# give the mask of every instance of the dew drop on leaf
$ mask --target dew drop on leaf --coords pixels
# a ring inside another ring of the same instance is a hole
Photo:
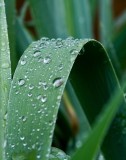
[[[64,82],[62,78],[60,77],[56,78],[53,80],[53,86],[56,88],[60,87]]]
[[[29,85],[29,89],[31,90],[35,87],[33,85]]]
[[[36,57],[40,56],[41,52],[37,50],[36,52],[35,50],[33,56]]]
[[[26,63],[26,61],[25,60],[21,60],[20,63],[21,65],[25,65]]]
[[[18,85],[21,86],[23,86],[25,84],[25,80],[21,79],[18,81]]]
[[[76,49],[72,49],[71,51],[70,49],[70,54],[73,55],[77,54],[76,55],[79,53],[78,52]]]
[[[43,103],[47,101],[47,96],[45,95],[41,97],[41,100]]]
[[[26,138],[24,137],[20,137],[20,141],[21,139],[22,141]]]
[[[50,56],[46,56],[43,60],[44,64],[47,64],[51,62],[51,60]]]
[[[23,116],[21,117],[23,118],[21,118],[24,123],[27,119],[27,117]]]

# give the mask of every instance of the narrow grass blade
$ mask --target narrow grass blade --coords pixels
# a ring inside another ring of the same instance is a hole
[[[113,119],[119,108],[119,107],[124,99],[124,97],[123,93],[121,89],[117,89],[117,90],[116,94],[112,97],[111,101],[105,106],[104,110],[100,116],[99,117],[96,124],[93,129],[85,143],[83,145],[76,153],[72,158],[72,160],[77,160],[82,158],[82,156],[84,160],[85,159],[91,160],[95,159],[97,154],[98,154],[99,148],[103,140],[110,125]],[[108,158],[111,159],[111,157]]]
[[[65,14],[64,5],[63,1],[59,1],[55,0],[51,1],[47,0],[45,1],[37,0],[39,1],[33,0],[29,0],[30,5],[34,21],[37,29],[38,35],[39,37],[46,36],[50,37],[51,38],[62,37],[66,37],[67,35],[66,25],[65,20]],[[37,7],[37,11],[36,9]],[[62,22],[61,20],[62,18]]]
[[[20,57],[23,53],[33,40],[31,36],[22,23],[18,17],[16,20],[16,47],[18,55],[17,55],[19,60]]]
[[[1,160],[5,160],[5,147],[6,143],[5,136],[6,124],[7,108],[9,92],[10,88],[11,76],[11,69],[10,56],[9,45],[8,38],[7,27],[5,11],[5,5],[3,0],[0,0],[0,128],[0,158]]]
[[[70,157],[65,154],[64,152],[59,149],[52,147],[51,149],[51,153],[49,159],[50,160],[70,160]]]
[[[69,32],[69,35],[71,35],[77,38],[91,38],[93,36],[92,29],[92,18],[91,18],[89,2],[86,0],[81,0],[75,1],[77,0],[72,0],[68,1],[66,0],[64,1],[65,5],[66,17],[68,32]]]
[[[102,0],[99,2],[100,10],[100,15],[99,13],[100,17],[100,31],[101,35],[100,33],[102,43],[105,45],[107,45],[109,43],[110,39],[111,35],[112,37],[113,30],[113,26],[112,15],[113,17],[112,12],[112,0]]]
[[[15,19],[16,15],[15,12],[16,14],[15,7],[15,0],[5,0],[5,6],[7,18],[8,29],[9,43],[10,51],[11,55],[10,53],[11,61],[11,69],[13,74],[16,68],[17,63],[18,59],[17,61],[16,48],[16,42],[15,27]]]

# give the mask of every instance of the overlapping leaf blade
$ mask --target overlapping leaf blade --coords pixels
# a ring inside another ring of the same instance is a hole
[[[5,152],[4,148],[6,144],[5,136],[6,124],[6,120],[7,108],[9,92],[11,80],[11,68],[10,57],[9,44],[8,40],[7,27],[5,11],[5,5],[3,0],[0,0],[0,128],[1,126],[0,133],[0,156],[1,160],[5,160]]]

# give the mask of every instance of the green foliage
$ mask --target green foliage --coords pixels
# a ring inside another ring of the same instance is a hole
[[[113,18],[112,1],[106,0],[96,1],[98,0],[59,0],[36,0],[24,0],[21,7],[18,6],[19,1],[13,0],[0,0],[0,128],[0,160],[79,160],[83,159],[88,160],[100,159],[109,160],[125,160],[126,154],[126,116],[125,93],[126,89],[125,78],[125,71],[126,67],[125,62],[126,55],[125,50],[125,34],[126,26],[122,17],[117,21]],[[93,32],[95,20],[99,11],[99,24],[98,33]],[[98,41],[92,39],[96,34],[100,37],[99,40],[105,45],[105,49]],[[73,36],[80,39],[75,39],[67,36]],[[121,20],[121,24],[117,23]]]

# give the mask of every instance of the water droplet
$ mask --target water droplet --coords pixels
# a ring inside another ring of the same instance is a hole
[[[75,55],[76,53],[76,56],[79,52],[75,49],[71,49],[73,50],[70,50],[70,54]]]
[[[43,60],[44,63],[47,64],[51,62],[51,60],[50,56],[46,56]]]
[[[41,100],[44,104],[47,100],[47,96],[45,95],[41,97]]]
[[[62,63],[58,66],[60,71],[61,70],[63,69],[63,64]]]
[[[21,86],[23,86],[25,84],[25,80],[21,79],[18,81],[18,85]]]
[[[37,51],[34,52],[33,56],[36,57],[40,56],[41,52],[37,50]]]
[[[33,85],[29,85],[29,89],[31,90],[35,87]]]
[[[16,146],[13,144],[11,144],[11,148],[14,148]]]
[[[25,60],[21,60],[20,63],[21,65],[25,65],[26,63],[26,61]]]
[[[38,100],[42,98],[41,97],[43,96],[39,95],[37,97]]]
[[[37,155],[37,159],[40,159],[42,157],[39,155]]]
[[[26,138],[24,137],[20,137],[20,141],[21,139],[22,141]]]
[[[7,140],[5,140],[3,146],[5,148],[7,144]]]
[[[27,119],[27,117],[23,116],[21,118],[24,123]]]
[[[32,93],[28,93],[28,97],[31,97],[32,95]]]
[[[27,147],[27,143],[23,143],[24,148],[26,145]]]
[[[60,87],[64,82],[62,78],[60,77],[56,78],[53,80],[53,86],[56,88]]]
[[[63,46],[63,42],[61,38],[58,38],[56,42],[56,47],[61,48]]]

